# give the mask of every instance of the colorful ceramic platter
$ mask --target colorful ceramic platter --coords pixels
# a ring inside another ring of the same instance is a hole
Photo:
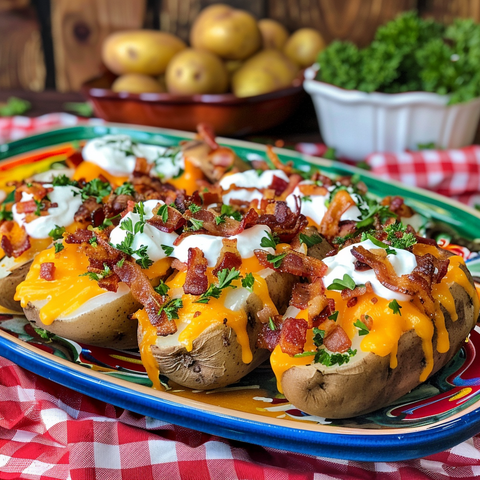
[[[263,365],[238,383],[226,388],[209,392],[192,391],[164,381],[167,388],[165,392],[154,390],[141,364],[138,352],[114,350],[80,344],[58,337],[42,339],[22,316],[1,315],[0,320],[0,353],[28,370],[85,394],[144,415],[223,437],[286,450],[342,459],[373,461],[391,461],[418,458],[447,449],[480,432],[480,364],[476,352],[480,347],[480,329],[472,331],[469,341],[448,365],[428,381],[388,407],[364,416],[343,420],[332,420],[306,415],[289,404],[277,391],[274,376],[269,366]],[[392,193],[392,189],[428,220],[428,231],[443,246],[463,255],[473,275],[480,278],[480,245],[475,241],[479,235],[480,214],[462,205],[431,193],[376,179],[364,170],[279,149],[278,154],[283,161],[293,161],[296,167],[307,170],[314,164],[327,174],[340,175],[358,174],[372,193],[384,196]],[[9,175],[8,171],[20,165],[30,173],[45,170],[52,161],[59,161],[81,141],[110,133],[124,133],[141,142],[171,146],[193,135],[183,132],[111,124],[99,126],[83,126],[59,129],[0,146],[0,186]],[[233,148],[240,157],[248,159],[266,155],[262,145],[220,138],[220,143]]]

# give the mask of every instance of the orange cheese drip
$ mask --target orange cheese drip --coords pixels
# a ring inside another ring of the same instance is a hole
[[[415,306],[414,302],[397,301],[401,308],[401,315],[395,314],[389,306],[390,301],[371,294],[360,296],[356,305],[352,307],[347,307],[346,302],[342,300],[340,292],[326,290],[326,296],[335,300],[336,308],[339,312],[337,322],[352,340],[358,332],[354,324],[363,314],[368,315],[373,319],[373,325],[369,333],[362,338],[360,345],[361,350],[365,352],[371,352],[380,356],[390,355],[390,367],[394,369],[397,365],[398,342],[402,334],[412,329],[421,338],[426,364],[420,376],[420,382],[425,381],[433,370],[433,345],[434,323],[437,334],[437,352],[446,353],[450,347],[449,337],[445,325],[444,315],[440,307],[440,302],[453,320],[457,320],[458,316],[455,310],[455,299],[448,288],[456,282],[463,287],[471,297],[474,305],[474,314],[476,319],[480,306],[480,299],[464,272],[459,267],[465,263],[460,256],[452,256],[450,260],[448,271],[440,283],[435,285],[432,289],[432,295],[437,306],[436,316],[433,321]],[[313,356],[291,357],[283,353],[278,345],[270,357],[271,364],[280,385],[283,373],[292,366],[307,365],[312,363]],[[313,333],[309,329],[304,350],[314,352],[318,349],[313,342]],[[428,253],[437,253],[436,249],[422,245],[416,252]],[[306,318],[306,311],[300,311],[296,318]],[[378,299],[374,305],[371,301],[374,296]]]
[[[81,251],[78,245],[70,244],[65,244],[63,250],[55,255],[54,247],[43,251],[36,256],[24,281],[18,285],[15,296],[15,300],[20,301],[22,307],[26,307],[29,302],[49,301],[40,308],[40,319],[44,324],[49,325],[56,319],[70,315],[87,301],[107,291],[99,287],[97,282],[92,280],[87,276],[79,276],[86,272],[89,264],[88,259]],[[54,281],[47,281],[40,278],[40,265],[45,262],[53,262],[55,266]]]
[[[169,179],[167,182],[179,189],[184,189],[188,195],[192,195],[194,191],[198,190],[197,180],[206,180],[200,168],[196,167],[192,162],[185,158],[184,164],[185,162],[184,170],[183,174],[176,178]]]
[[[99,166],[91,162],[87,161],[83,161],[76,169],[72,179],[77,180],[84,179],[88,182],[96,178],[99,178],[100,175],[104,176],[109,182],[116,186],[120,186],[121,185],[128,180],[128,176],[115,176],[110,173]]]
[[[165,276],[169,269],[173,260],[172,258],[167,257],[153,263],[148,269],[144,270],[144,272],[149,279],[152,279],[157,277],[161,277]]]

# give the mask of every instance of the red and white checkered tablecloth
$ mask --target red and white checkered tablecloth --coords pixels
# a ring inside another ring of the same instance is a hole
[[[0,356],[0,480],[91,480],[95,479],[116,480],[147,480],[151,479],[186,480],[316,480],[333,479],[422,480],[473,479],[480,476],[480,435],[444,452],[413,461],[376,463],[337,460],[292,453],[229,440],[180,427],[136,414],[93,399],[30,373]],[[479,147],[471,147],[449,158],[447,151],[429,155],[428,165],[436,164],[433,176],[423,171],[422,184],[447,194],[468,195],[479,193]],[[0,139],[15,138],[52,126],[77,124],[79,120],[71,115],[57,114],[32,119],[0,119]],[[396,166],[393,157],[385,155],[383,160],[373,157],[369,158],[374,172],[404,181],[409,179],[418,185],[417,166],[420,158],[408,153],[409,157],[402,157],[401,165],[410,165],[404,168]]]

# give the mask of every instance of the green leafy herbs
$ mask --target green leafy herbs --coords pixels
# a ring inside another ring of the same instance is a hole
[[[216,217],[216,224],[218,225],[225,222],[225,217],[230,217],[234,219],[235,220],[240,221],[242,220],[242,216],[240,212],[236,210],[233,206],[223,204],[221,208],[221,212],[219,216]]]
[[[113,273],[110,267],[105,263],[103,264],[104,268],[101,272],[87,272],[80,275],[81,276],[86,276],[90,278],[90,279],[94,281],[98,281],[109,276]]]
[[[325,366],[342,365],[349,362],[351,357],[357,354],[357,349],[353,350],[349,348],[346,353],[329,353],[325,348],[320,348],[315,355],[314,363],[319,363],[325,365]]]
[[[388,305],[389,307],[393,312],[393,313],[398,315],[400,316],[402,315],[400,309],[404,307],[402,307],[398,304],[397,300],[393,299]]]
[[[36,207],[36,209],[34,213],[34,215],[39,216],[41,216],[41,211],[43,210],[44,206],[43,202],[39,200],[35,199],[34,200]]]
[[[268,323],[270,330],[275,331],[277,328],[275,323],[272,317],[269,317],[268,322]]]
[[[334,279],[332,283],[326,288],[329,290],[337,290],[341,291],[345,289],[354,290],[357,286],[351,276],[347,274],[343,274],[343,279]]]
[[[353,325],[359,329],[358,332],[359,336],[363,336],[367,335],[370,331],[366,324],[359,319],[357,319],[354,323]]]
[[[78,182],[69,178],[69,177],[64,174],[56,176],[55,176],[52,181],[52,185],[55,187],[60,186],[71,186],[78,187]]]
[[[363,232],[361,238],[362,241],[369,240],[375,245],[386,250],[387,255],[391,254],[396,255],[397,253],[395,249],[389,247],[391,246],[379,240],[371,234],[366,232]]]
[[[418,242],[414,233],[407,232],[407,225],[400,223],[396,223],[386,226],[384,230],[387,234],[387,240],[393,248],[406,249],[411,247]]]
[[[397,93],[411,91],[424,91],[451,95],[450,104],[465,102],[480,95],[480,71],[478,67],[479,60],[480,26],[471,19],[457,19],[447,27],[435,21],[421,18],[414,12],[406,12],[377,29],[373,42],[365,48],[360,49],[350,42],[334,41],[319,54],[318,61],[321,67],[316,79],[347,89],[371,92]]]
[[[286,252],[281,254],[276,255],[272,254],[267,254],[267,261],[271,263],[274,269],[275,268],[280,268],[281,264],[282,264],[283,260],[287,254]]]
[[[163,311],[169,320],[179,319],[178,310],[183,307],[183,303],[181,298],[174,298],[176,299],[171,299],[161,306],[157,315],[161,315]]]
[[[332,315],[328,316],[328,320],[329,319],[336,322],[338,317],[339,311],[335,311]]]
[[[112,226],[113,226],[113,220],[120,218],[121,214],[118,214],[114,216],[109,218],[105,218],[102,223],[97,228],[96,226],[97,229],[102,231]]]
[[[64,231],[65,233],[65,227],[61,227],[57,225],[55,225],[55,227],[47,234],[55,241],[61,239],[63,236]]]
[[[157,211],[156,215],[161,217],[164,224],[165,223],[168,221],[169,214],[168,211],[168,205],[164,204],[162,205],[161,205]]]
[[[112,189],[110,184],[99,179],[95,178],[89,182],[87,182],[81,191],[81,196],[84,201],[92,197],[96,200],[97,203],[102,203],[103,198],[111,193]]]
[[[63,243],[57,242],[55,243],[54,244],[54,248],[55,254],[61,252],[64,248],[64,247]]]
[[[164,252],[166,256],[171,256],[174,250],[175,249],[171,246],[166,245],[162,244],[161,247]]]
[[[121,186],[117,187],[114,192],[117,195],[123,195],[134,196],[135,194],[135,190],[133,184],[129,182],[124,182]]]
[[[11,96],[13,97],[9,97],[6,103],[0,103],[0,117],[6,117],[11,116],[20,115],[30,110],[31,106],[30,102],[24,100],[17,97]]]
[[[234,268],[229,269],[223,269],[219,271],[217,276],[218,280],[218,285],[212,284],[208,287],[207,291],[200,296],[194,303],[198,303],[205,304],[209,302],[210,298],[214,298],[218,299],[224,289],[229,287],[234,289],[236,286],[231,284],[233,281],[240,278],[240,272]]]
[[[301,233],[299,237],[300,242],[304,244],[309,248],[322,242],[323,240],[321,236],[317,234],[309,235],[311,236]]]
[[[191,223],[191,227],[188,228],[193,231],[197,231],[203,228],[203,220],[198,220],[194,218],[190,218],[189,221]]]
[[[190,212],[194,213],[194,214],[198,212],[202,209],[201,206],[197,205],[192,203],[188,208],[190,211]]]
[[[6,210],[6,205],[2,205],[0,208],[0,221],[6,221],[13,220],[13,213],[10,211]]]
[[[251,292],[253,292],[253,288],[255,280],[253,275],[252,273],[248,273],[241,281],[242,285],[242,287],[250,291]]]
[[[170,291],[170,287],[163,282],[163,280],[160,280],[160,282],[154,289],[157,293],[163,296],[167,296],[169,289]]]
[[[275,250],[278,243],[278,237],[277,237],[273,234],[265,230],[265,232],[267,236],[266,237],[262,237],[260,244],[261,247],[268,248],[272,248]]]
[[[312,200],[311,196],[306,195],[301,197],[301,200],[303,203],[312,202]]]

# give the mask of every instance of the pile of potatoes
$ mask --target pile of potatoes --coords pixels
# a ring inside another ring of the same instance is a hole
[[[137,30],[118,32],[107,37],[103,45],[102,54],[103,62],[111,71],[119,76],[112,85],[112,90],[134,93],[165,92],[179,95],[218,94],[230,91],[240,98],[263,94],[289,86],[301,69],[313,64],[318,54],[325,46],[324,40],[316,29],[302,28],[290,35],[283,25],[272,19],[256,20],[250,13],[222,4],[214,4],[204,9],[194,21],[190,34],[190,48],[178,37],[165,32],[149,30]]]

